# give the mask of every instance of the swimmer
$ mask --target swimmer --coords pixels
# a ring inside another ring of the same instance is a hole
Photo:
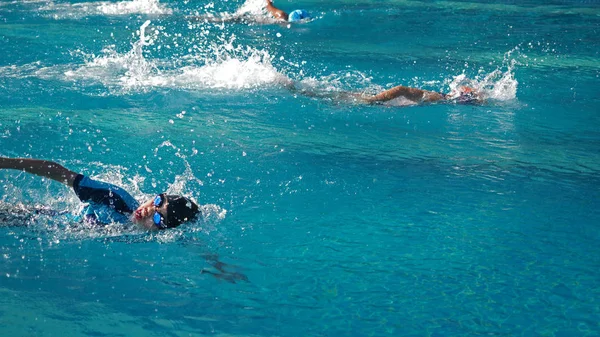
[[[483,103],[484,100],[481,94],[474,88],[466,86],[461,86],[447,94],[415,88],[403,86],[400,85],[372,96],[366,96],[363,94],[359,94],[356,98],[361,99],[367,103],[375,104],[388,102],[398,98],[403,98],[418,104],[427,103],[444,102],[466,104],[478,104]]]
[[[130,221],[143,228],[150,230],[161,230],[177,227],[183,223],[195,219],[200,213],[198,205],[187,197],[176,195],[159,194],[140,205],[130,194],[123,189],[111,184],[94,180],[84,175],[71,171],[57,163],[51,161],[25,158],[12,158],[0,157],[0,169],[11,169],[25,172],[54,180],[73,188],[76,194],[82,202],[89,203],[77,218],[80,221],[90,224],[107,224],[113,222],[126,222]]]
[[[191,16],[187,18],[198,21],[202,21],[212,23],[230,23],[263,24],[274,23],[273,19],[278,23],[288,22],[291,23],[296,23],[311,17],[305,9],[297,9],[289,13],[289,14],[284,11],[273,6],[272,0],[266,0],[266,10],[273,18],[246,13],[236,13],[232,14],[226,13],[222,13],[219,15],[210,14],[198,16]]]
[[[453,90],[447,94],[410,87],[400,85],[381,92],[375,95],[368,95],[364,93],[350,92],[345,91],[337,92],[317,92],[310,88],[298,88],[294,82],[289,82],[284,85],[290,90],[294,91],[306,96],[332,99],[336,101],[350,101],[371,104],[389,104],[396,100],[403,100],[415,104],[442,103],[475,104],[482,104],[485,100],[481,93],[477,89],[466,86],[461,86]]]
[[[303,9],[297,9],[289,13],[289,14],[280,9],[276,8],[273,4],[272,0],[266,0],[267,3],[266,8],[269,13],[276,19],[282,21],[291,22],[289,23],[297,22],[310,17],[307,11]]]

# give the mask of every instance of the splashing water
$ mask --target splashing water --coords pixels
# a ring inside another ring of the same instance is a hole
[[[362,102],[357,97],[364,95],[372,95],[384,91],[384,87],[372,83],[372,78],[359,71],[343,72],[320,77],[306,77],[294,83],[294,88],[301,94],[313,97],[331,99],[335,101],[343,101],[347,103]],[[449,87],[449,92],[458,92],[459,88],[464,86],[473,88],[480,93],[483,99],[498,101],[506,101],[515,99],[518,83],[514,76],[514,69],[518,62],[512,54],[519,51],[518,47],[504,54],[504,59],[501,66],[489,73],[482,71],[472,79],[464,73],[447,80],[442,83]],[[399,98],[385,102],[384,105],[397,106],[406,106],[417,104],[400,96]],[[441,83],[437,81],[422,81],[419,83],[415,83],[414,86],[421,88]]]
[[[176,157],[180,159],[185,168],[183,173],[176,175],[174,181],[166,189],[165,193],[183,195],[190,197],[199,204],[202,215],[200,219],[189,226],[193,231],[200,231],[209,232],[213,231],[217,228],[216,224],[225,218],[227,211],[220,206],[215,204],[202,204],[199,197],[200,193],[199,190],[205,183],[195,175],[186,155],[182,153],[181,149],[176,146],[167,140],[156,147],[154,151],[154,157],[158,157],[160,151],[174,151],[174,153],[166,155],[171,158]]]
[[[60,3],[56,4],[51,1],[39,9],[42,12],[46,12],[55,19],[74,18],[82,18],[87,16],[100,15],[122,15],[139,14],[162,15],[172,14],[173,10],[164,5],[160,4],[158,0],[132,0],[113,3],[105,1],[99,2],[91,2],[70,4],[66,3]]]
[[[336,102],[354,103],[361,102],[357,99],[366,91],[378,92],[383,90],[380,86],[376,86],[371,83],[372,78],[359,71],[349,71],[341,73],[336,73],[324,76],[316,77],[307,77],[293,83],[293,89],[303,95],[311,97],[329,99]],[[301,76],[304,71],[299,71]]]
[[[251,15],[262,16],[266,15],[265,5],[265,1],[263,0],[246,0],[242,5],[235,13],[237,15],[246,15],[250,14]]]
[[[195,183],[198,188],[204,185],[203,181],[195,176],[190,164],[189,163],[186,155],[182,153],[181,149],[177,147],[168,140],[166,140],[156,147],[154,151],[154,157],[159,157],[159,151],[163,150],[171,150],[175,152],[167,155],[170,157],[176,157],[180,159],[185,168],[184,172],[180,175],[176,175],[174,183],[170,184],[166,192],[170,194],[183,194],[190,195],[192,191],[186,189],[187,183],[191,182]]]
[[[336,73],[316,78],[314,77],[307,77],[299,81],[300,86],[304,86],[313,90],[328,92],[351,91],[358,87],[361,88],[366,88],[372,86],[372,78],[359,71],[348,71],[341,73]]]
[[[193,17],[199,21],[205,20],[207,22],[217,23],[217,24],[225,22],[243,22],[246,24],[271,24],[278,23],[279,21],[267,13],[264,0],[248,0],[241,5],[234,13],[224,12],[216,13],[208,12],[201,14],[196,11],[196,16]],[[214,3],[210,3],[204,6],[205,9],[209,10],[214,8]]]
[[[271,85],[293,87],[300,93],[305,95],[347,101],[356,101],[356,94],[374,94],[380,92],[385,88],[371,83],[372,78],[360,72],[352,71],[318,77],[305,77],[300,65],[289,64],[296,67],[293,81],[273,66],[273,57],[266,51],[247,46],[237,45],[235,35],[219,38],[202,48],[193,49],[196,53],[165,61],[144,57],[150,53],[144,48],[154,45],[161,34],[162,27],[152,27],[149,34],[150,21],[148,20],[138,29],[139,39],[132,43],[132,49],[124,54],[116,52],[114,44],[104,48],[101,55],[87,54],[79,50],[73,53],[83,55],[85,65],[73,70],[63,66],[57,66],[35,70],[35,76],[47,79],[63,76],[63,80],[99,83],[107,87],[112,94],[127,94],[133,92],[147,92],[156,88],[191,89],[249,89]],[[484,99],[503,101],[515,99],[518,83],[514,76],[514,68],[518,63],[512,54],[520,52],[517,47],[504,55],[504,60],[498,68],[487,74],[482,70],[472,80],[464,73],[442,82],[452,91],[462,86],[472,87],[480,92]],[[26,67],[19,68],[3,67],[0,72],[9,77],[16,73],[20,76],[28,72]],[[210,33],[207,29],[200,35],[203,39]],[[423,82],[424,87],[431,86],[430,82]],[[36,68],[40,64],[32,64],[30,68]]]
[[[211,88],[244,89],[259,87],[271,84],[285,83],[289,81],[287,77],[279,72],[271,63],[272,58],[267,51],[258,50],[250,47],[245,47],[241,46],[229,49],[227,53],[219,53],[215,60],[207,60],[206,64],[202,67],[192,66],[182,68],[181,73],[173,77],[173,82],[177,87],[192,88],[206,87]]]
[[[112,15],[120,15],[140,13],[147,14],[160,14],[165,15],[173,13],[173,10],[165,6],[160,4],[158,0],[134,0],[132,1],[127,1],[115,3],[103,3],[97,7],[103,14]]]
[[[65,77],[69,80],[85,80],[89,79],[101,82],[112,90],[116,86],[129,90],[139,88],[143,89],[146,85],[147,79],[151,73],[158,71],[156,65],[152,62],[143,57],[143,46],[153,45],[153,39],[146,37],[146,29],[149,25],[151,21],[147,20],[140,28],[139,33],[140,39],[132,44],[132,49],[128,52],[122,55],[118,53],[114,50],[114,46],[108,46],[102,50],[103,56],[88,55],[81,52],[87,60],[86,65],[75,70],[65,72]]]
[[[483,98],[498,101],[506,101],[515,99],[517,90],[518,82],[514,76],[514,67],[519,63],[516,59],[512,57],[512,54],[520,49],[518,47],[504,54],[504,59],[501,66],[488,74],[484,74],[483,79],[480,74],[473,79],[469,79],[464,73],[454,77],[448,84],[451,93],[456,91],[461,87],[465,86],[473,88],[480,92]]]
[[[73,71],[64,72],[67,80],[91,80],[100,82],[109,88],[114,93],[127,93],[133,91],[147,91],[157,87],[194,89],[209,88],[246,89],[272,84],[286,83],[290,80],[284,75],[278,72],[271,63],[272,58],[268,52],[249,47],[235,45],[235,36],[231,36],[229,40],[221,39],[220,43],[211,45],[199,55],[189,55],[182,58],[165,64],[164,69],[159,69],[158,62],[144,57],[144,47],[153,45],[158,33],[157,29],[153,30],[152,36],[147,37],[146,31],[151,21],[146,21],[139,29],[139,40],[133,43],[130,51],[124,54],[117,53],[112,46],[105,48],[102,56],[85,55],[87,59],[85,65]],[[182,63],[180,61],[192,62],[192,65],[169,69],[169,65]],[[203,62],[202,66],[195,65]]]

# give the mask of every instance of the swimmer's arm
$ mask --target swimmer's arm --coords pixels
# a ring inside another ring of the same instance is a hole
[[[273,6],[272,1],[273,0],[266,0],[267,2],[266,8],[268,11],[274,18],[286,21],[288,21],[288,14],[285,12]]]
[[[0,169],[11,169],[23,171],[32,174],[48,178],[57,181],[66,185],[72,187],[74,181],[78,174],[78,173],[69,170],[57,163],[50,161],[25,158],[12,158],[0,157]]]
[[[440,93],[423,90],[420,89],[402,86],[396,86],[396,87],[389,89],[378,94],[373,96],[364,98],[366,101],[371,103],[376,102],[383,102],[391,100],[401,96],[415,102],[433,102],[443,100],[444,96]]]

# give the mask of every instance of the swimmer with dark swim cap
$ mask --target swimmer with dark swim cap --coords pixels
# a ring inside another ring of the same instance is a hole
[[[298,22],[304,19],[310,18],[309,14],[306,10],[302,9],[298,9],[291,12],[289,14],[282,10],[275,7],[273,4],[272,0],[267,0],[266,10],[276,19],[289,22],[291,23]]]
[[[94,180],[76,172],[71,171],[57,163],[50,161],[25,158],[12,158],[0,157],[0,169],[10,169],[22,171],[54,180],[73,188],[80,201],[90,203],[78,218],[82,221],[91,224],[107,224],[113,222],[125,222],[130,221],[149,230],[160,230],[177,227],[183,223],[197,218],[201,213],[197,204],[185,196],[160,194],[140,205],[130,194],[120,187],[107,183]]]
[[[164,229],[177,227],[184,222],[195,219],[199,212],[199,206],[191,200],[185,197],[177,195],[167,195],[163,193],[155,196],[154,198],[139,206],[133,214],[133,222],[139,224],[148,229]]]

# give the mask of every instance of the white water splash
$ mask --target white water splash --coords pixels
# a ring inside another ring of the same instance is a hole
[[[504,54],[504,59],[502,65],[493,71],[487,74],[481,70],[480,75],[470,80],[464,73],[454,77],[448,84],[450,92],[455,92],[461,87],[465,86],[473,88],[480,93],[483,99],[488,99],[498,101],[506,101],[515,99],[517,91],[518,83],[514,76],[514,68],[518,63],[512,55],[515,52],[519,51],[518,47]]]
[[[364,104],[363,98],[376,94],[385,90],[386,88],[372,83],[372,77],[358,71],[351,71],[343,73],[337,73],[317,78],[313,77],[307,77],[295,82],[292,86],[293,90],[305,96],[329,99],[335,102],[353,103]],[[483,100],[506,101],[515,99],[518,83],[514,76],[514,68],[518,63],[512,54],[519,49],[515,48],[504,55],[504,60],[501,66],[491,72],[487,73],[483,70],[473,79],[467,77],[464,73],[447,80],[442,83],[438,81],[419,81],[413,80],[413,85],[408,85],[427,90],[437,90],[435,89],[427,89],[435,85],[448,85],[450,93],[458,93],[460,88],[464,86],[474,88]],[[407,106],[418,104],[404,97],[400,97],[381,103],[390,106]],[[407,85],[406,83],[397,83],[390,86]]]
[[[174,11],[165,5],[160,4],[158,0],[131,0],[133,1],[111,2],[106,1],[96,2],[88,2],[71,4],[65,3],[55,3],[51,1],[39,9],[39,11],[55,19],[75,18],[76,19],[88,16],[101,15],[127,15],[136,14],[159,15],[169,15]]]
[[[103,50],[100,56],[83,54],[86,61],[85,65],[77,69],[64,72],[65,79],[72,81],[88,81],[99,82],[107,87],[114,93],[126,93],[134,91],[147,91],[157,87],[195,89],[215,88],[244,89],[289,82],[286,76],[278,72],[271,63],[272,58],[268,52],[249,47],[235,45],[235,35],[228,40],[223,40],[208,47],[208,53],[196,56],[188,56],[183,60],[167,63],[162,68],[160,62],[147,59],[144,55],[144,47],[153,45],[158,33],[158,29],[153,29],[148,38],[146,31],[151,22],[147,21],[139,28],[139,40],[133,43],[130,51],[121,55],[114,50],[114,46],[109,46]],[[172,69],[172,65],[181,63],[184,61],[193,64]]]
[[[281,22],[276,19],[267,12],[264,0],[246,0],[234,13],[226,12],[213,13],[207,12],[202,14],[197,12],[192,18],[199,21],[203,21],[215,23],[234,22],[242,22],[248,24],[273,24]],[[214,3],[210,3],[203,8],[209,10],[214,8]]]
[[[42,67],[41,61],[37,61],[27,64],[18,66],[16,65],[11,65],[0,67],[0,77],[19,78],[25,78],[35,76],[34,74],[39,71]]]
[[[316,77],[308,77],[302,78],[295,82],[290,86],[293,91],[305,96],[323,99],[328,99],[335,102],[354,103],[364,103],[360,98],[363,95],[369,95],[384,90],[381,86],[377,86],[371,83],[373,78],[359,71],[352,70],[340,73],[336,73],[324,76]],[[303,74],[303,70],[299,70],[298,73],[301,77]]]
[[[164,5],[161,5],[158,0],[134,0],[132,1],[126,1],[115,3],[102,3],[97,7],[103,14],[112,15],[116,15],[135,14],[139,13],[146,14],[161,14],[165,15],[174,13],[172,12],[174,11]]]
[[[196,220],[185,226],[193,232],[211,232],[218,228],[217,224],[226,217],[227,210],[216,204],[202,204],[200,196],[200,188],[205,184],[202,180],[197,178],[186,156],[181,149],[176,146],[170,141],[166,140],[156,147],[153,152],[154,157],[168,157],[172,163],[178,157],[185,168],[183,173],[176,175],[174,181],[168,187],[165,193],[170,194],[184,195],[190,198],[199,205],[201,216]],[[153,186],[157,185],[153,183]]]
[[[239,15],[248,14],[261,16],[259,15],[265,15],[266,13],[265,5],[266,1],[264,0],[246,0],[238,10],[236,10],[235,14]]]
[[[253,88],[276,83],[282,83],[287,81],[286,77],[275,69],[271,63],[271,57],[268,52],[254,49],[249,47],[246,51],[246,56],[240,59],[232,56],[227,56],[222,59],[209,62],[203,67],[191,66],[182,68],[180,74],[173,76],[172,81],[175,87],[190,88],[213,88],[244,89]]]
[[[305,86],[316,90],[333,92],[340,91],[349,91],[356,90],[355,87],[364,88],[372,87],[372,77],[369,76],[359,71],[353,70],[340,73],[336,73],[316,78],[317,77],[308,77],[304,78],[298,82],[301,86]],[[298,73],[302,75],[304,71],[300,70]]]
[[[13,1],[6,1],[0,2],[0,7],[5,6],[13,5],[18,4],[20,5],[27,4],[46,3],[48,1],[46,0],[17,0]]]
[[[77,80],[81,81],[90,80],[100,82],[107,86],[109,89],[116,90],[123,87],[127,90],[143,89],[146,85],[147,79],[154,73],[158,72],[156,65],[152,62],[147,60],[143,55],[143,47],[148,46],[153,44],[153,37],[146,37],[146,30],[150,23],[149,19],[140,28],[139,33],[140,39],[132,44],[132,49],[128,52],[124,54],[120,54],[115,51],[113,46],[109,46],[103,49],[100,56],[86,54],[83,52],[79,51],[86,59],[86,65],[82,66],[75,70],[66,71],[64,75],[67,80]],[[158,32],[155,30],[154,37]]]

